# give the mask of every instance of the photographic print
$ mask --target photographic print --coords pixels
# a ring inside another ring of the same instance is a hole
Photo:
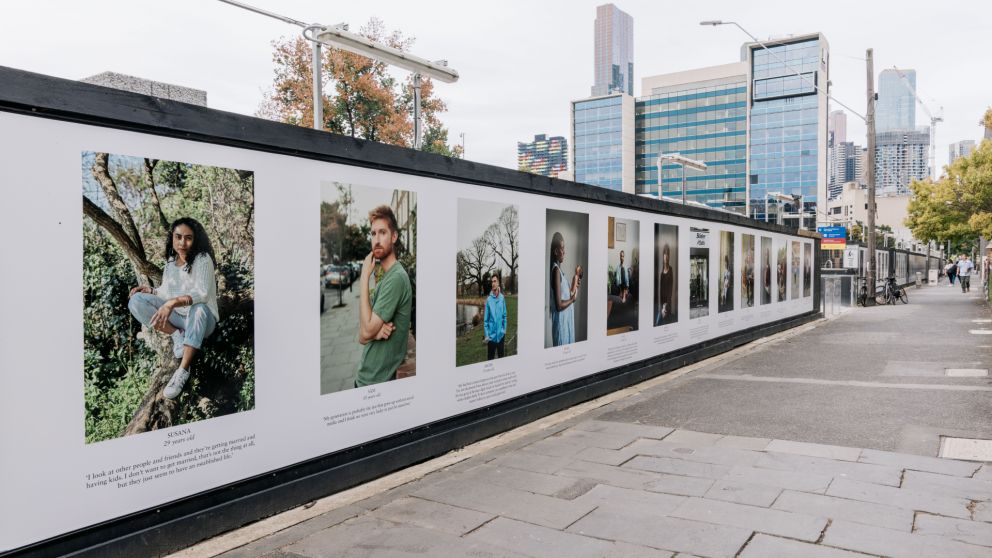
[[[734,282],[733,278],[734,272],[734,233],[730,231],[721,231],[720,236],[720,280],[718,296],[718,312],[725,312],[734,310]]]
[[[811,289],[812,287],[812,276],[811,272],[812,262],[812,246],[806,242],[803,247],[804,255],[803,262],[803,296],[808,297],[812,295]]]
[[[709,229],[691,227],[690,232],[690,261],[689,278],[690,320],[710,315],[709,314]]]
[[[786,301],[787,291],[786,293],[787,275],[787,248],[784,244],[778,248],[777,257],[776,282],[777,282],[777,295],[776,302]]]
[[[741,242],[742,248],[741,290],[742,307],[749,308],[754,306],[755,274],[755,235],[743,234]]]
[[[638,330],[639,282],[639,221],[608,217],[608,231],[616,233],[608,235],[607,272],[607,336]]]
[[[772,258],[772,239],[768,237],[761,237],[761,304],[763,305],[772,303],[772,267],[773,263]]]
[[[654,325],[659,326],[677,322],[678,318],[677,304],[678,300],[678,226],[672,225],[655,224],[655,258],[654,317]]]
[[[412,192],[332,182],[321,183],[320,224],[320,387],[321,395],[413,376],[416,372],[416,235],[417,196]]]
[[[799,299],[800,289],[800,243],[797,241],[792,241],[791,246],[791,266],[792,278],[791,299]]]
[[[466,199],[458,199],[456,274],[456,336],[455,353],[456,367],[516,355],[517,351],[518,270],[520,253],[518,207],[513,205]]]
[[[588,262],[589,220],[588,214],[548,209],[546,213],[546,258],[547,264],[545,280],[545,347],[555,347],[587,340],[587,290],[583,278]]]
[[[83,152],[82,156],[84,377],[85,441],[91,443],[254,409],[254,174],[250,171],[97,152]]]

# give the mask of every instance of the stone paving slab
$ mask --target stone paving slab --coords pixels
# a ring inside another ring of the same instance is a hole
[[[895,558],[989,558],[989,548],[962,543],[942,537],[921,535],[835,520],[827,530],[822,544],[870,554]]]
[[[551,474],[569,465],[574,460],[570,457],[553,457],[532,452],[522,451],[518,451],[502,455],[488,462],[494,465],[519,469],[534,472]]]
[[[674,517],[742,528],[754,531],[813,542],[817,540],[827,525],[827,519],[803,514],[700,498],[690,498],[670,514]]]
[[[757,533],[738,556],[741,558],[865,558],[864,554],[848,551]]]
[[[634,442],[625,448],[625,451],[638,455],[674,458],[688,461],[730,466],[739,465],[752,465],[762,458],[763,454],[755,451],[715,446],[704,446],[690,447],[682,444],[642,439]]]
[[[937,535],[971,544],[992,547],[992,524],[944,517],[923,513],[918,513],[914,526],[914,532],[923,535]],[[992,548],[988,554],[992,557]]]
[[[713,445],[717,447],[724,447],[756,451],[764,451],[768,445],[772,440],[768,438],[760,438],[740,436],[730,435],[721,437]]]
[[[598,538],[621,541],[665,550],[686,552],[711,557],[734,557],[751,535],[751,530],[675,518],[648,516],[637,514],[626,513],[621,510],[611,509],[609,510],[597,510],[586,516],[567,529],[570,532]]]
[[[574,456],[580,460],[614,466],[618,466],[638,455],[636,452],[631,450],[629,446],[620,450],[612,450],[595,447],[586,448]]]
[[[790,471],[810,472],[821,475],[843,478],[893,486],[900,486],[903,471],[895,467],[846,461],[801,455],[766,452],[761,457],[754,465],[755,467]]]
[[[372,515],[381,519],[444,532],[460,536],[476,529],[494,519],[496,515],[448,505],[418,498],[407,497],[391,502],[376,510]]]
[[[939,515],[962,518],[970,518],[971,514],[969,510],[970,501],[960,498],[945,496],[940,493],[936,493],[924,491],[916,491],[843,479],[838,479],[830,485],[827,495],[866,502],[871,502],[916,511],[923,511]]]
[[[978,499],[987,501],[992,500],[992,481],[980,480],[914,471],[906,471],[902,487],[907,489],[924,490],[941,493],[945,495],[971,499]]]
[[[793,471],[773,470],[761,468],[740,466],[734,468],[726,475],[726,479],[744,483],[763,485],[815,493],[824,493],[834,478],[830,476],[801,471]]]
[[[691,447],[695,445],[715,445],[723,436],[719,434],[715,434],[691,431],[687,430],[675,430],[664,439],[668,442],[688,445]]]
[[[472,541],[443,532],[404,525],[367,517],[361,517],[344,523],[333,529],[321,531],[285,548],[286,552],[309,558],[322,558],[328,556],[347,558],[409,558],[415,556],[439,556],[461,558],[518,558],[524,555],[479,541]]]
[[[461,507],[554,528],[562,529],[593,510],[595,506],[582,504],[569,501],[460,478],[456,478],[422,489],[414,494],[417,497],[451,505]]]
[[[484,465],[463,473],[462,478],[466,480],[472,480],[548,496],[552,496],[567,490],[576,483],[576,479],[523,470],[510,467],[502,467],[494,465]]]
[[[772,440],[764,450],[781,453],[785,453],[847,461],[857,461],[861,453],[861,449],[802,442],[797,442],[781,440]]]
[[[615,433],[593,432],[573,428],[562,432],[555,439],[571,444],[578,445],[584,447],[596,447],[605,449],[616,450],[623,448],[639,438],[637,435],[629,433],[619,434]]]
[[[683,459],[678,459],[663,457],[656,457],[638,456],[623,464],[620,468],[688,476],[701,477],[712,479],[720,479],[728,475],[731,469],[727,466],[688,461]]]
[[[913,530],[914,511],[878,504],[828,496],[786,490],[772,505],[773,509],[802,513],[863,524],[910,532]]]
[[[905,454],[869,449],[863,449],[859,462],[887,465],[903,469],[928,472],[961,477],[970,477],[979,469],[980,464],[934,457]]]
[[[715,482],[712,486],[703,496],[706,498],[754,506],[767,507],[772,505],[783,491],[781,488],[723,480]]]
[[[631,436],[637,438],[655,439],[660,440],[672,433],[674,429],[666,427],[633,423],[593,420],[586,420],[574,426],[575,429],[591,432]]]
[[[598,485],[575,500],[580,504],[592,504],[598,509],[619,508],[627,513],[636,513],[645,515],[663,517],[669,515],[687,500],[687,497],[622,488],[605,485]]]

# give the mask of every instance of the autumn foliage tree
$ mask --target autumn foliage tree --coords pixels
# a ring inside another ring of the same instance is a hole
[[[334,133],[406,147],[414,144],[412,75],[400,81],[391,75],[387,64],[337,48],[324,48],[322,66],[324,79],[322,104],[324,128]],[[273,41],[274,82],[258,112],[259,116],[301,126],[312,126],[314,111],[311,65],[312,51],[310,43],[301,37]],[[439,117],[446,109],[445,103],[435,95],[433,83],[429,78],[423,78],[421,92],[421,112],[424,123],[422,150],[450,156],[461,157],[461,148],[448,146],[448,133]],[[405,37],[399,30],[387,31],[381,20],[374,18],[359,31],[364,37],[400,50],[408,50],[414,43],[413,37]]]

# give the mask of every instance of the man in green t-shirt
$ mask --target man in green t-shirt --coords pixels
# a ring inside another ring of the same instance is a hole
[[[364,347],[355,384],[360,387],[396,379],[396,371],[406,357],[413,298],[411,285],[408,274],[396,256],[399,233],[395,215],[389,206],[383,205],[373,209],[370,213],[372,251],[363,262],[360,280],[360,310],[359,341]],[[370,281],[377,263],[382,269],[382,274],[376,282],[374,293],[370,292]]]

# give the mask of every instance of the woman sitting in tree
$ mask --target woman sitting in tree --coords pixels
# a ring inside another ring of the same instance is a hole
[[[193,218],[181,218],[172,223],[165,247],[166,262],[161,285],[157,288],[139,286],[131,289],[128,307],[132,315],[145,326],[172,336],[175,357],[182,360],[162,392],[169,400],[178,397],[190,374],[191,364],[204,339],[211,335],[219,319],[215,275],[215,256],[209,239],[203,226]]]

